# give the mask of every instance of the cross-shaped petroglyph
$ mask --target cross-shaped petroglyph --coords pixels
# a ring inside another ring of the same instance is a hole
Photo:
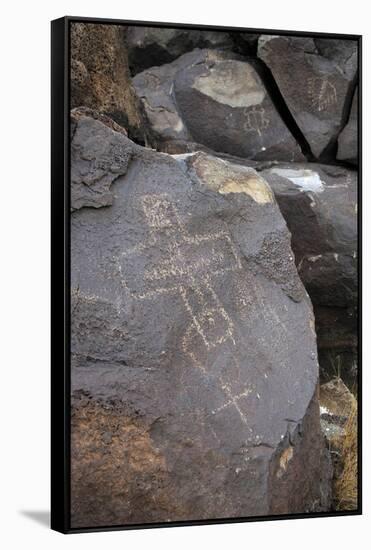
[[[244,424],[248,425],[248,421],[246,416],[239,404],[239,401],[244,398],[249,396],[253,390],[248,387],[242,392],[234,396],[230,386],[230,385],[222,382],[221,387],[224,390],[229,400],[219,407],[213,410],[211,414],[215,414],[223,410],[228,407],[233,406],[237,411],[241,419]]]
[[[207,349],[219,344],[229,339],[234,345],[233,323],[218,297],[211,283],[210,275],[216,276],[241,268],[240,259],[228,232],[224,229],[218,232],[192,235],[188,232],[181,220],[176,206],[170,202],[166,194],[160,195],[145,195],[140,198],[140,205],[150,232],[147,240],[122,253],[118,267],[124,287],[137,299],[151,299],[162,294],[177,293],[181,298],[185,308],[191,319],[191,327],[198,333]],[[142,280],[135,279],[133,287],[122,273],[122,262],[133,256],[137,261],[140,255],[154,248],[164,250],[163,258],[154,267],[144,268]],[[223,334],[210,336],[212,329],[217,324],[214,317],[218,315],[223,324]],[[185,254],[188,249],[191,253],[197,247],[199,256],[190,263]],[[159,237],[161,231],[167,231],[167,245],[161,247]],[[217,242],[220,250],[216,251],[212,244]]]
[[[146,240],[121,253],[116,259],[122,286],[135,300],[152,300],[163,295],[178,295],[189,318],[189,323],[181,339],[181,350],[190,359],[192,365],[202,371],[204,375],[211,376],[203,363],[204,350],[210,351],[224,344],[233,348],[236,344],[235,328],[233,321],[223,305],[213,285],[213,280],[217,277],[229,272],[241,269],[240,257],[230,236],[226,229],[210,233],[192,234],[187,230],[175,205],[166,194],[157,195],[144,195],[139,200],[139,206],[144,216],[148,232]],[[246,389],[238,395],[234,396],[229,385],[218,379],[218,384],[228,399],[216,412],[232,405],[236,409],[242,421],[247,425],[247,420],[239,404],[239,400],[249,395],[250,390]],[[148,267],[148,257],[154,250],[162,252],[162,257]],[[143,276],[137,277],[138,267],[142,269]],[[131,261],[135,269],[126,269]]]
[[[309,78],[307,82],[308,86],[308,95],[310,99],[312,107],[316,110],[320,112],[325,110],[333,105],[337,103],[337,93],[336,88],[329,80],[327,76],[325,77],[315,77]]]
[[[245,119],[244,126],[245,131],[249,132],[252,131],[258,133],[259,136],[262,137],[262,130],[266,129],[269,125],[270,121],[266,115],[265,110],[262,106],[256,106],[244,109],[244,115]]]

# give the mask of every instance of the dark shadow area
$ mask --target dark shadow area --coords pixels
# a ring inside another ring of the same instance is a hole
[[[49,528],[50,526],[50,511],[48,510],[22,510],[18,512],[24,516],[45,527]]]
[[[315,162],[315,157],[312,152],[310,145],[291,112],[278,86],[271,70],[260,58],[248,58],[247,61],[251,63],[260,77],[278,113],[288,129],[301,148],[303,154],[306,158],[308,162]]]

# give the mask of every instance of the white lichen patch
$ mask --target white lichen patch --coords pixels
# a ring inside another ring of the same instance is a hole
[[[318,173],[314,171],[307,169],[303,169],[281,168],[277,167],[271,169],[269,172],[288,179],[293,183],[304,191],[312,191],[316,193],[323,192],[324,188],[324,185]]]
[[[195,89],[211,98],[219,103],[227,105],[233,108],[239,108],[248,107],[261,104],[265,98],[266,92],[256,72],[248,63],[232,60],[227,60],[214,64],[216,65],[209,70],[208,74],[202,75],[196,78],[192,86]]]

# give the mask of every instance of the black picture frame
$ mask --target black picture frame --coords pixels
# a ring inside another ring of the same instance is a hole
[[[234,27],[124,20],[65,16],[51,22],[51,528],[62,533],[72,533],[197,525],[266,521],[320,517],[326,517],[362,514],[362,47],[362,35],[300,31],[289,31],[278,29],[253,29],[241,27]],[[70,135],[69,113],[70,109],[70,24],[80,22],[106,25],[147,26],[153,27],[253,33],[275,35],[349,39],[358,41],[358,69],[359,75],[358,98],[358,148],[359,154],[358,177],[358,196],[359,200],[358,219],[358,318],[358,348],[359,352],[358,385],[358,504],[357,510],[347,511],[303,513],[296,514],[187,521],[78,528],[72,528],[70,518],[70,344]]]

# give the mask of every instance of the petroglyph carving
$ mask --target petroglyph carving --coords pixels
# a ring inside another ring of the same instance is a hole
[[[149,230],[149,236],[145,241],[125,251],[115,258],[123,289],[137,300],[152,300],[168,294],[174,294],[179,296],[189,317],[189,324],[181,338],[181,348],[184,354],[190,361],[192,366],[201,370],[206,376],[207,372],[203,364],[204,350],[210,351],[224,344],[233,356],[233,349],[236,344],[234,323],[221,302],[210,277],[221,276],[227,272],[241,269],[240,258],[226,229],[208,234],[190,234],[182,221],[175,205],[171,202],[166,194],[141,196],[139,205],[144,215],[146,224]],[[138,261],[142,255],[154,247],[165,250],[163,260],[154,267],[144,269],[142,279],[130,279],[129,274],[124,274],[126,262],[131,259]],[[247,420],[239,406],[239,400],[249,395],[251,389],[246,389],[234,397],[230,388],[218,381],[227,398],[227,402],[214,412],[217,412],[230,405],[235,407],[242,421],[246,424]],[[190,247],[198,253],[195,260],[190,263],[183,252]],[[167,233],[167,243],[165,248],[160,242],[160,234]],[[212,244],[218,241],[220,251],[216,251]]]
[[[308,79],[308,95],[311,102],[312,108],[320,112],[325,110],[337,103],[337,94],[336,87],[329,81],[328,77],[313,77]]]
[[[123,287],[129,289],[129,285],[123,274],[122,259],[133,255],[136,257],[160,244],[158,237],[161,232],[166,230],[168,239],[162,262],[152,268],[145,268],[142,281],[133,281],[137,290],[130,288],[131,294],[137,299],[152,299],[163,294],[178,293],[182,299],[185,307],[191,318],[191,325],[201,337],[207,349],[228,339],[234,343],[233,334],[233,323],[221,303],[211,283],[209,275],[221,275],[228,271],[233,271],[241,268],[240,260],[228,233],[222,230],[213,234],[189,234],[181,220],[175,205],[170,202],[166,194],[159,195],[146,195],[141,197],[140,204],[150,231],[148,240],[122,253],[118,260],[118,267]],[[216,315],[220,316],[225,326],[222,335],[207,338],[205,333],[212,334]],[[183,250],[191,245],[196,246],[200,251],[199,257],[190,264],[184,256]],[[201,313],[196,314],[187,293],[190,289]],[[222,250],[217,253],[211,244],[217,241],[222,241]],[[175,280],[176,286],[167,286],[167,282]],[[138,288],[144,281],[146,288]]]
[[[180,222],[176,218],[176,213],[171,204],[166,198],[160,196],[146,195],[141,198],[141,205],[146,217],[146,220],[149,227],[159,229],[167,227],[171,227],[175,224]]]
[[[244,424],[248,425],[248,420],[246,416],[242,410],[239,404],[240,400],[249,396],[252,392],[252,388],[247,388],[242,392],[237,395],[233,395],[230,385],[222,382],[221,388],[224,390],[229,399],[227,402],[213,411],[214,414],[220,411],[229,406],[234,406]]]
[[[270,122],[269,118],[266,116],[264,107],[258,106],[251,107],[253,108],[244,109],[244,115],[245,119],[244,126],[244,130],[247,132],[257,132],[260,137],[262,136],[262,130],[266,129],[269,126]]]

